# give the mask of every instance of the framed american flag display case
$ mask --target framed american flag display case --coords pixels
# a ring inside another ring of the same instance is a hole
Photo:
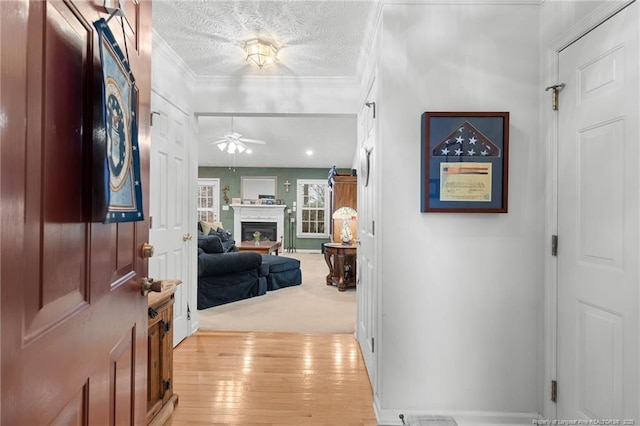
[[[470,213],[507,213],[508,187],[508,162],[509,112],[426,112],[422,114],[421,193],[421,212]]]

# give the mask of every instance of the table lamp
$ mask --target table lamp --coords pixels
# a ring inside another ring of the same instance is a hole
[[[349,245],[353,238],[353,234],[350,221],[357,219],[357,211],[350,207],[345,206],[337,209],[332,215],[332,219],[338,219],[342,220],[342,227],[340,233],[340,239],[342,244]]]

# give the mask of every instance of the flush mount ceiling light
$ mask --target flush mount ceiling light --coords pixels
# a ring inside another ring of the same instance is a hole
[[[277,53],[277,48],[271,43],[258,39],[254,39],[246,42],[245,49],[247,56],[246,60],[260,69],[266,66],[273,64],[275,61]]]

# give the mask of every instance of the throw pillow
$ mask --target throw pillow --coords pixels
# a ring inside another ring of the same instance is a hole
[[[198,248],[200,248],[206,253],[223,253],[224,251],[223,246],[222,248],[222,243],[217,235],[207,235],[203,236],[199,236],[198,241]]]
[[[232,233],[222,228],[218,227],[216,230],[212,229],[209,233],[209,235],[216,235],[220,238],[222,242],[225,242],[229,240]]]
[[[217,230],[217,228],[222,226],[222,222],[211,222],[201,221],[199,222],[200,228],[201,228],[203,233],[206,235],[210,234],[211,229],[212,230]]]

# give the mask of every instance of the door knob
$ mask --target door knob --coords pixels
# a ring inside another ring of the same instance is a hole
[[[152,278],[143,278],[141,281],[141,293],[144,297],[150,292],[161,292],[163,286],[161,281],[156,281]]]
[[[182,238],[184,242],[188,241],[191,241],[192,239],[192,235],[189,233],[185,234],[184,234]]]
[[[154,246],[153,246],[148,243],[144,243],[141,248],[141,256],[143,259],[147,259],[153,257],[154,253]]]

